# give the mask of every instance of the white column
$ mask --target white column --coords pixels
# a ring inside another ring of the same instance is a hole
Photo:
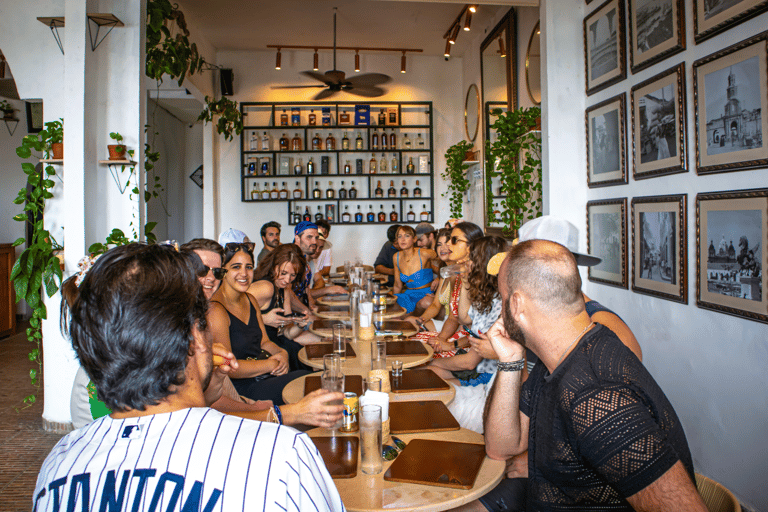
[[[218,141],[219,135],[216,131],[214,122],[203,125],[203,236],[214,240],[218,239],[219,231],[226,229],[228,228],[220,226],[218,216],[218,189],[217,185],[218,179]]]

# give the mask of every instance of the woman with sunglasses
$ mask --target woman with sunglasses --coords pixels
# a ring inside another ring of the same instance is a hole
[[[436,290],[436,294],[430,304],[421,315],[415,316],[408,316],[406,319],[418,329],[424,331],[431,332],[435,332],[435,325],[431,319],[443,320],[449,314],[448,308],[451,292],[451,283],[454,279],[446,278],[441,278]],[[440,262],[436,269],[438,270],[447,264],[449,264],[451,252],[448,244],[451,234],[451,230],[445,229],[440,229],[437,234],[435,251]]]
[[[429,263],[437,257],[436,253],[430,249],[415,247],[415,231],[411,226],[403,225],[398,228],[396,234],[396,241],[400,250],[393,256],[395,282],[393,288],[393,292],[399,305],[405,308],[407,315],[415,310],[420,300],[431,293],[431,284],[433,280],[433,270]]]
[[[275,405],[283,405],[282,390],[288,382],[307,373],[303,370],[289,372],[289,354],[269,339],[261,315],[260,306],[256,299],[247,292],[253,280],[254,259],[253,254],[254,243],[227,243],[225,247],[224,268],[226,272],[221,286],[212,298],[208,318],[214,341],[223,345],[226,349],[234,354],[239,367],[231,373],[232,380],[238,393],[254,400],[272,400]]]

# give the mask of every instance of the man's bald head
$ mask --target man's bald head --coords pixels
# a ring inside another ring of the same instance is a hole
[[[581,289],[581,280],[574,256],[568,249],[559,244],[543,240],[530,240],[513,245],[502,266],[500,275],[504,282],[500,287],[503,298],[507,299],[515,292],[521,292],[536,302],[542,310],[556,316],[577,314],[585,307]]]

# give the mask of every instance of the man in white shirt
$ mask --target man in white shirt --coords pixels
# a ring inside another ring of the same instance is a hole
[[[344,511],[341,499],[317,449],[307,436],[289,427],[228,416],[205,407],[204,390],[212,387],[237,365],[232,354],[226,354],[214,369],[210,336],[206,324],[207,303],[190,258],[168,246],[132,244],[112,249],[97,261],[83,280],[69,309],[67,329],[80,361],[98,389],[99,397],[113,412],[64,437],[53,449],[41,467],[33,497],[33,511],[66,510],[112,510],[144,512],[162,510],[240,511],[246,509]]]
[[[315,223],[318,225],[318,240],[325,240],[324,248],[316,260],[316,266],[317,270],[315,273],[325,277],[329,275],[332,267],[332,258],[331,253],[332,245],[328,239],[331,227],[327,220],[321,219]]]

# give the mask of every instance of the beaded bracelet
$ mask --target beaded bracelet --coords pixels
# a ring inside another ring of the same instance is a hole
[[[525,366],[525,359],[509,362],[498,362],[497,367],[498,371],[502,371],[513,372],[521,371]]]

